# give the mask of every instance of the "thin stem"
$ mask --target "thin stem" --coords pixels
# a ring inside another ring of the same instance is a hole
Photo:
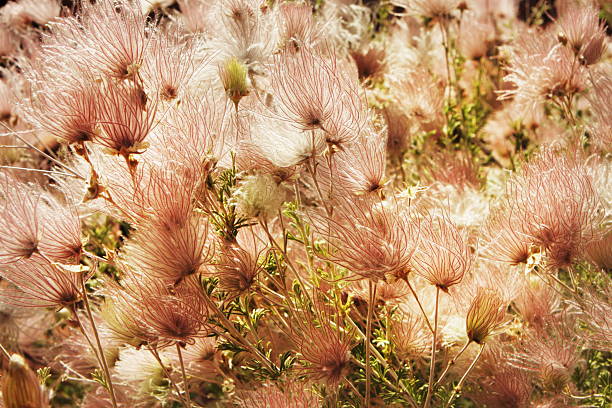
[[[458,392],[461,388],[468,375],[471,371],[479,359],[483,352],[486,344],[484,342],[481,346],[479,351],[477,355],[462,377],[457,385],[454,389],[447,403],[446,402],[445,408],[449,408],[453,400],[456,396]]]
[[[0,349],[6,356],[10,361],[11,356],[2,344],[0,342]]]
[[[221,320],[225,329],[229,332],[232,338],[240,343],[248,349],[254,356],[258,357],[261,361],[270,371],[274,371],[274,366],[265,355],[264,355],[255,347],[243,336],[239,333],[232,323],[223,313],[215,302],[207,296],[203,297],[216,313]]]
[[[432,346],[430,364],[430,368],[428,386],[427,394],[425,399],[424,408],[429,408],[431,401],[434,382],[435,367],[436,353],[435,354],[436,349],[438,329],[438,316],[439,296],[440,288],[436,287],[435,311],[434,318],[434,326]]]
[[[413,398],[408,391],[401,381],[399,381],[399,377],[397,373],[388,363],[376,348],[372,344],[368,344],[370,350],[376,358],[377,360],[386,370],[392,376],[395,381],[397,381],[401,389],[405,394],[411,406],[416,408],[417,405]],[[347,321],[356,331],[362,338],[365,338],[365,335],[353,320],[350,316],[347,316]],[[385,377],[383,377],[384,381],[390,386],[396,390],[398,389]],[[359,360],[354,360],[357,362]]]
[[[183,358],[181,350],[179,343],[176,343],[177,354],[178,354],[183,380],[183,386],[186,397],[186,404],[187,408],[191,408],[191,404],[189,388],[187,380],[186,372],[185,370]]]
[[[472,341],[468,340],[463,347],[448,364],[447,366],[434,385],[438,385],[442,380],[448,372],[451,366],[455,364],[457,360],[464,352],[471,343],[471,342]]]
[[[372,321],[372,314],[373,314],[376,291],[376,284],[369,280],[368,282],[369,294],[368,313],[366,325],[366,337],[365,341],[366,361],[366,382],[365,403],[365,407],[369,407],[370,403],[371,373],[371,354],[370,345],[371,341]]]
[[[83,292],[83,299],[87,314],[90,321],[95,338],[98,349],[100,360],[102,364],[106,379],[113,406],[113,407],[117,408],[117,403],[114,391],[114,389],[107,362],[95,323],[88,299],[87,290],[85,284],[84,274],[81,272],[80,277],[81,288]]]
[[[19,170],[37,172],[48,174],[56,174],[66,176],[77,177],[72,174],[68,173],[61,172],[53,170],[47,170],[30,168],[14,166],[2,165],[0,168]]]
[[[182,396],[182,395],[179,389],[172,379],[168,370],[161,359],[161,358],[157,350],[154,346],[150,346],[148,349],[158,362],[164,373],[164,374],[174,389],[177,395],[177,396],[183,404],[186,404],[186,402]]]
[[[324,198],[317,179],[316,172],[316,163],[311,163],[309,160],[306,164],[306,168],[313,178],[313,182],[319,199],[325,210],[328,217],[331,217],[332,211],[328,206]],[[314,162],[314,158],[312,161]]]
[[[344,380],[348,386],[352,389],[355,394],[362,399],[364,398],[357,388],[355,386],[348,378],[344,377]]]
[[[4,123],[0,122],[4,127],[10,131],[12,135],[16,136],[18,139],[29,147],[41,154],[53,162],[57,164],[68,171],[74,176],[80,178],[84,180],[85,178],[70,168],[60,161],[39,149],[35,146],[30,143],[24,138],[20,136],[18,132],[14,132],[9,128]]]
[[[407,278],[405,279],[404,279],[408,286],[420,309],[422,313],[426,323],[431,332],[433,333],[433,329],[430,323],[427,315],[418,297],[418,296],[410,283]]]

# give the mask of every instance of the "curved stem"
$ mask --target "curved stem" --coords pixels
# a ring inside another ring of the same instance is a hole
[[[371,373],[371,360],[370,362],[371,354],[370,346],[371,340],[372,318],[374,307],[376,289],[376,285],[370,279],[368,282],[369,294],[368,313],[366,325],[366,337],[365,341],[366,363],[366,382],[365,403],[365,407],[369,407],[370,403]]]
[[[435,312],[434,319],[434,327],[432,344],[430,364],[430,368],[428,386],[427,394],[425,399],[424,408],[428,408],[431,402],[432,394],[434,383],[435,366],[436,354],[436,350],[438,326],[438,316],[439,296],[440,288],[436,286]]]
[[[449,408],[453,400],[456,396],[458,392],[461,388],[465,380],[479,359],[483,352],[486,344],[487,343],[483,343],[477,355],[462,377],[457,385],[454,389],[448,401],[445,406],[445,408]]]
[[[180,401],[184,404],[186,404],[186,402],[183,398],[179,389],[175,383],[172,379],[170,373],[167,368],[163,363],[159,354],[155,346],[149,346],[148,349],[158,362],[170,384],[175,391]]]
[[[407,278],[403,280],[407,283],[407,284],[420,309],[422,313],[426,323],[431,332],[433,333],[434,331],[431,325],[427,315],[425,312],[423,307],[415,291],[410,283]]]
[[[471,342],[469,339],[463,347],[448,364],[447,366],[438,379],[434,385],[438,385],[442,380],[448,372],[451,366],[455,364],[457,360],[464,352],[467,348]]]
[[[0,349],[5,356],[10,360],[11,356],[5,347],[0,343]]]
[[[380,353],[372,344],[368,344],[370,350],[378,361],[393,378],[396,381],[398,381],[399,389],[394,385],[385,377],[382,378],[390,387],[397,391],[401,389],[404,393],[410,406],[415,408],[417,407],[417,403],[401,381],[399,381],[399,377],[396,371],[389,364]],[[351,325],[362,338],[365,338],[365,335],[351,317],[347,315],[347,322]],[[363,365],[358,360],[354,359],[357,364],[363,367]]]
[[[183,386],[186,397],[186,404],[187,408],[191,408],[191,404],[189,388],[187,380],[186,372],[185,370],[183,358],[179,343],[176,343],[177,354],[178,354],[183,380]]]
[[[108,366],[102,345],[99,336],[91,310],[88,299],[87,292],[85,284],[84,274],[81,272],[80,277],[81,288],[83,293],[83,299],[87,314],[91,324],[99,354],[99,358],[103,368],[106,378],[109,393],[112,401],[113,407],[117,408],[117,403],[114,391],[114,389]]]

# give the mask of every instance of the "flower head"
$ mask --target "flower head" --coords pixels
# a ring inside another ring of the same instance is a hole
[[[412,263],[414,271],[423,277],[431,284],[445,291],[450,287],[461,282],[464,274],[470,270],[473,259],[473,255],[464,232],[460,230],[444,215],[433,215],[424,219],[421,224],[421,241],[412,259]]]
[[[404,278],[410,269],[410,262],[418,242],[418,225],[409,214],[402,214],[397,207],[393,205],[385,206],[366,199],[348,199],[340,200],[331,217],[326,217],[315,223],[316,231],[329,242],[334,250],[326,257],[362,278],[370,279],[374,281],[389,279]]]
[[[479,288],[477,293],[471,304],[466,317],[466,329],[468,340],[473,341],[479,344],[483,344],[491,334],[504,320],[507,306],[504,302],[503,298],[497,291],[487,288]]]
[[[592,5],[583,6],[573,5],[564,8],[562,13],[557,23],[559,28],[558,37],[559,41],[571,49],[579,59],[580,63],[587,65],[591,65],[597,62],[605,52],[607,42],[605,23],[599,19],[599,10]]]
[[[80,300],[82,296],[79,284],[79,273],[63,270],[57,265],[38,255],[34,255],[29,260],[20,260],[0,268],[0,276],[13,284],[16,288],[2,288],[1,292],[6,302],[26,307],[51,307],[60,308],[72,305]]]

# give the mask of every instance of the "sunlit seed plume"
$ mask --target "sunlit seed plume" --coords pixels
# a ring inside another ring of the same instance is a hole
[[[142,76],[147,88],[151,90],[153,94],[158,94],[160,99],[165,102],[180,101],[188,91],[190,82],[197,71],[204,68],[206,60],[201,64],[196,63],[196,55],[197,40],[190,38],[184,38],[177,33],[172,31],[159,33],[149,41],[149,47],[150,51],[147,55],[146,62],[142,68]]]
[[[418,247],[412,259],[413,270],[427,280],[431,284],[445,291],[450,287],[461,282],[465,273],[470,270],[473,259],[473,255],[464,232],[460,231],[445,215],[431,215],[423,220],[421,224],[421,239]]]
[[[18,0],[3,7],[0,13],[0,18],[8,25],[16,29],[24,30],[35,24],[39,26],[43,26],[60,15],[60,3],[56,0]]]
[[[590,4],[585,6],[578,6],[578,4],[572,4],[564,8],[558,21],[558,40],[564,45],[570,48],[577,57],[580,63],[586,65],[591,65],[597,62],[605,52],[607,43],[605,23],[599,19],[599,9]]]
[[[28,258],[36,253],[40,253],[44,256],[58,262],[69,263],[78,262],[82,249],[80,218],[76,208],[69,203],[60,202],[60,199],[36,185],[23,183],[7,173],[1,173],[0,178],[0,202],[3,207],[0,211],[0,226],[11,233],[0,238],[3,247],[0,251],[0,259],[4,262],[11,262],[15,260]]]
[[[283,27],[280,33],[280,43],[282,48],[298,52],[304,47],[312,47],[315,43],[320,41],[320,30],[315,21],[312,8],[310,4],[288,3],[282,3],[280,6],[280,17]]]
[[[405,358],[418,358],[423,357],[430,347],[431,339],[430,333],[422,317],[418,315],[410,314],[402,314],[399,321],[393,323],[392,334],[393,343],[399,354]]]
[[[418,222],[409,214],[402,214],[399,208],[392,204],[388,207],[378,205],[368,196],[361,200],[349,201],[348,197],[338,201],[333,215],[325,217],[315,223],[315,227],[318,234],[330,243],[333,249],[327,258],[336,263],[347,268],[360,278],[370,279],[373,281],[404,278],[411,269],[410,262],[419,241],[419,229]]]
[[[153,128],[156,112],[157,99],[149,100],[140,86],[135,86],[128,83],[115,83],[109,82],[101,86],[97,94],[98,106],[98,120],[101,131],[94,137],[94,142],[108,149],[109,153],[123,156],[129,163],[132,155],[144,152],[148,146],[145,140]]]
[[[271,176],[263,174],[248,175],[238,183],[238,187],[234,193],[234,197],[238,211],[245,217],[266,219],[276,215],[285,199],[286,195],[284,188]]]
[[[321,133],[328,144],[341,145],[354,139],[363,127],[367,116],[363,101],[354,79],[342,77],[340,64],[334,55],[327,59],[308,49],[304,49],[295,54],[284,52],[276,56],[271,76],[272,94],[278,106],[275,115],[290,122],[299,129],[312,132],[312,134]]]
[[[17,261],[5,266],[0,267],[0,276],[13,284],[18,289],[5,288],[1,290],[4,300],[9,303],[26,307],[54,307],[59,308],[71,306],[80,300],[82,296],[79,286],[79,274],[60,269],[57,265],[38,255],[34,255],[30,259]]]
[[[237,398],[237,406],[241,408],[309,408],[319,406],[319,398],[316,394],[309,391],[306,384],[294,382],[281,387],[270,384],[266,384],[258,390],[254,391],[239,392]]]
[[[141,224],[139,230],[128,244],[125,250],[127,257],[137,263],[136,270],[142,275],[158,279],[170,285],[176,285],[188,277],[198,273],[203,266],[211,261],[214,248],[210,241],[208,221],[199,216],[189,218],[183,225],[169,229],[160,228],[150,223]]]
[[[98,70],[111,77],[119,80],[128,79],[134,80],[138,77],[149,42],[148,36],[152,30],[140,8],[134,7],[130,0],[122,0],[118,2],[104,1],[94,5],[84,4],[82,24],[71,20],[68,24],[76,24],[77,30],[82,32],[77,40],[82,43],[86,53],[91,58],[92,68]],[[78,26],[83,25],[84,30]]]
[[[329,316],[322,314],[321,320],[305,322],[300,326],[299,331],[291,336],[292,339],[306,364],[301,370],[310,379],[324,382],[332,387],[337,386],[350,371],[351,350],[354,344],[351,333],[345,331],[344,327],[334,327],[332,321],[328,320]]]
[[[221,249],[221,254],[219,260],[215,265],[215,274],[219,279],[219,287],[223,290],[227,291],[230,297],[238,296],[249,291],[254,284],[257,276],[263,269],[260,263],[260,259],[266,247],[261,243],[253,232],[244,232],[248,235],[239,234],[237,238],[238,243],[226,243]]]

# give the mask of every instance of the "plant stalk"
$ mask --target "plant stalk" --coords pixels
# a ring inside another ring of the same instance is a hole
[[[438,329],[438,316],[439,296],[440,288],[436,286],[435,312],[434,319],[434,326],[432,346],[430,364],[430,368],[428,386],[426,397],[424,404],[424,408],[429,408],[433,392],[435,370],[436,350],[437,339]]]

